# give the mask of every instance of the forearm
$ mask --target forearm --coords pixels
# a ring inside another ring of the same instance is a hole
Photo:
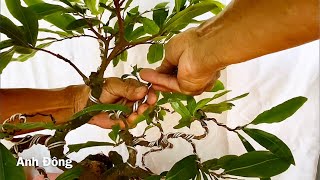
[[[73,114],[81,109],[84,105],[87,98],[88,92],[88,88],[84,85],[79,85],[77,86],[70,86],[65,88],[59,89],[46,90],[34,89],[0,89],[0,123],[2,123],[8,118],[12,115],[18,113],[26,114],[30,115],[38,113],[49,115],[52,115],[58,125],[68,120]],[[50,117],[38,116],[27,118],[27,122],[49,122],[51,121]]]
[[[315,40],[319,38],[319,7],[318,0],[257,0],[253,1],[249,0],[234,0],[221,14],[201,25],[197,30],[198,34],[202,40],[202,47],[207,48],[208,56],[212,55],[219,59],[222,66],[243,62],[263,55],[293,47]]]

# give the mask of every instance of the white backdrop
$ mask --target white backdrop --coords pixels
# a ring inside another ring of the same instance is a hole
[[[294,116],[279,124],[263,125],[256,126],[276,135],[289,145],[295,158],[296,166],[291,166],[288,171],[271,179],[278,180],[314,180],[319,154],[319,66],[319,42],[316,41],[305,45],[269,55],[248,62],[230,66],[222,73],[222,80],[228,89],[233,91],[226,97],[229,98],[247,92],[251,92],[247,98],[235,102],[236,106],[233,110],[220,116],[214,116],[220,121],[231,126],[241,125],[251,121],[259,113],[295,96],[306,96],[309,100]],[[82,83],[81,79],[76,72],[65,63],[53,57],[43,53],[38,53],[35,57],[24,63],[10,63],[1,76],[1,88],[55,88]],[[52,45],[48,49],[62,54],[70,59],[87,75],[98,67],[99,61],[99,52],[95,40],[85,38],[70,40]],[[245,152],[244,148],[236,136],[209,122],[210,134],[204,141],[196,142],[199,154],[203,161],[230,153],[239,155]],[[153,170],[158,173],[169,169],[174,163],[192,152],[188,144],[181,140],[172,140],[176,148],[147,156],[146,164]],[[108,68],[106,76],[120,76],[131,71],[130,65],[134,65],[138,61],[139,67],[155,67],[160,64],[150,65],[146,64],[146,54],[148,46],[144,45],[130,50],[128,62],[122,64],[116,68]],[[85,125],[67,135],[67,143],[73,144],[89,141],[108,141],[107,133],[110,131],[89,125]],[[73,159],[79,161],[86,157],[89,153],[93,154],[102,152],[107,153],[111,148],[100,147],[84,149],[69,156]],[[39,158],[50,155],[44,147],[36,146],[22,154],[26,158],[34,157]],[[168,116],[166,121],[163,125],[166,132],[173,132],[172,126],[178,121],[177,117]],[[151,7],[160,1],[139,1],[135,3],[140,5],[140,9]],[[198,134],[203,133],[199,125],[195,125],[190,129],[183,129],[183,131]],[[159,135],[157,131],[151,131],[147,134],[150,141]],[[140,125],[134,130],[135,134],[141,134],[144,126]],[[121,146],[115,149],[126,156],[126,152]],[[7,9],[2,5],[1,14],[8,15]],[[59,171],[52,167],[47,167],[48,171],[54,172]],[[54,133],[51,131],[43,131],[38,133]],[[259,145],[255,144],[257,148],[261,148]],[[141,148],[141,152],[146,151]]]

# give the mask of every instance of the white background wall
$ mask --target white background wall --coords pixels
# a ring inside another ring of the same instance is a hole
[[[241,125],[249,122],[261,112],[295,96],[306,96],[309,100],[295,115],[284,122],[277,124],[255,126],[276,135],[284,141],[291,149],[295,158],[296,166],[291,166],[288,171],[271,179],[278,180],[314,180],[319,152],[319,68],[319,42],[316,41],[305,45],[269,55],[248,62],[230,66],[222,73],[222,80],[228,89],[233,91],[226,97],[229,98],[247,92],[251,92],[247,98],[235,102],[236,106],[232,111],[220,116],[214,116],[220,121],[231,126]],[[82,84],[81,79],[76,72],[65,63],[53,57],[43,53],[38,53],[35,57],[25,63],[11,62],[1,76],[1,88],[54,88],[67,86],[73,84]],[[76,39],[54,44],[48,48],[69,58],[87,75],[98,67],[99,61],[99,51],[95,40],[86,38],[82,39]],[[222,156],[229,153],[241,155],[245,151],[237,137],[209,122],[210,134],[205,140],[196,142],[199,154],[203,161],[212,158]],[[181,140],[171,140],[175,145],[174,149],[165,151],[148,156],[146,163],[152,170],[158,173],[169,169],[174,163],[192,152],[188,144]],[[128,62],[122,64],[116,68],[108,68],[106,76],[120,76],[131,71],[130,65],[137,64],[141,67],[155,67],[160,64],[150,65],[146,64],[146,54],[148,46],[143,45],[130,50]],[[70,133],[67,137],[67,143],[73,144],[89,141],[108,141],[108,131],[91,125],[85,125]],[[99,147],[85,149],[70,155],[72,159],[80,161],[90,153],[108,152],[111,148]],[[37,146],[21,155],[26,158],[35,157],[39,158],[50,155],[44,147]],[[172,126],[178,121],[177,117],[169,115],[163,125],[167,132],[173,132]],[[135,3],[140,5],[141,10],[152,7],[161,0],[153,1],[139,1]],[[182,129],[185,132],[200,134],[202,131],[199,125],[195,125],[190,129]],[[157,131],[150,131],[147,135],[151,141],[159,135]],[[132,132],[139,134],[143,132],[142,124]],[[1,5],[1,14],[8,15],[6,7]],[[116,151],[126,155],[126,151],[121,147],[117,147]],[[47,171],[57,171],[57,169],[50,167]],[[49,131],[43,131],[39,133],[53,133]],[[146,149],[141,149],[142,153]],[[258,144],[256,147],[261,148]]]

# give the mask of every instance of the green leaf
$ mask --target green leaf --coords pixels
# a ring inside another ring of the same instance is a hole
[[[24,0],[24,1],[28,6],[33,5],[39,3],[43,3],[43,0]]]
[[[58,1],[62,2],[70,7],[74,8],[73,7],[73,4],[72,6],[71,2],[68,1],[70,0],[60,0]]]
[[[44,28],[39,28],[39,31],[42,32],[50,33],[55,34],[59,36],[64,38],[69,36],[69,34],[65,32],[61,31],[57,31]]]
[[[257,116],[250,124],[254,124],[267,123],[271,123],[280,122],[286,119],[294,114],[307,100],[307,99],[308,98],[299,96],[291,99],[281,104],[274,107],[269,110],[265,111]]]
[[[3,180],[26,180],[26,179],[23,168],[22,166],[17,166],[17,162],[10,151],[1,143],[0,144],[0,179]]]
[[[167,4],[168,6],[169,2],[162,2],[158,4],[152,9],[154,10],[167,9],[168,9]]]
[[[73,34],[69,31],[68,31],[67,26],[72,22],[76,20],[72,15],[68,14],[62,14],[59,12],[57,13],[55,13],[45,17],[44,20],[45,20],[50,23],[61,29],[65,31],[69,32],[69,34]]]
[[[196,107],[196,101],[193,96],[189,96],[187,99],[187,108],[189,111],[190,112],[194,112]]]
[[[235,159],[225,164],[224,164],[222,168],[225,169],[224,173],[231,175],[233,175],[245,177],[253,177],[266,178],[274,176],[279,174],[287,170],[290,166],[290,164],[284,161],[280,158],[268,151],[253,151],[242,155]]]
[[[291,164],[295,165],[294,157],[293,156],[290,149],[289,148],[284,142],[274,135],[258,129],[253,129],[245,128],[242,130],[257,142],[264,147],[279,157]]]
[[[7,133],[0,132],[0,140],[6,138],[10,137],[11,136]]]
[[[163,44],[152,44],[149,48],[149,50],[147,55],[147,59],[150,65],[151,64],[155,63],[157,62],[161,60],[162,60],[163,56],[164,50]]]
[[[68,145],[69,150],[67,154],[73,153],[74,152],[78,152],[82,149],[91,147],[102,146],[114,146],[115,144],[107,142],[99,142],[93,141],[89,141],[85,143],[75,144]]]
[[[100,23],[100,21],[96,19],[91,18],[87,18],[85,19],[79,19],[72,22],[68,25],[67,25],[66,29],[69,30],[76,30],[84,28],[88,28],[88,26],[89,28],[88,23],[92,23],[93,26],[94,24],[94,26]]]
[[[16,58],[11,59],[14,61],[16,61],[23,62],[35,56],[35,54],[39,51],[35,50],[31,50],[33,51],[29,54],[25,54],[21,55]],[[40,48],[41,48],[41,49],[49,46],[53,43],[51,42],[47,42],[49,43],[44,43],[37,46],[35,47]]]
[[[202,163],[204,167],[205,168],[209,170],[218,170],[223,167],[227,164],[238,158],[238,156],[234,155],[226,155],[218,159],[216,158],[209,160],[206,161]]]
[[[65,171],[56,178],[56,180],[67,180],[78,179],[81,175],[85,169],[84,170],[83,166],[77,166],[69,170]]]
[[[14,45],[14,41],[10,39],[7,40],[1,41],[0,42],[0,50],[10,47]]]
[[[164,27],[164,31],[171,31],[182,24],[189,24],[192,20],[193,18],[203,14],[213,9],[218,6],[215,3],[211,2],[202,2],[197,4],[196,4],[189,7],[180,12],[173,16],[170,20],[165,23]]]
[[[168,15],[168,11],[166,7],[169,2],[163,2],[158,4],[154,7],[153,12],[153,19],[156,24],[160,27],[162,27]]]
[[[169,171],[166,176],[166,180],[174,180],[181,179],[185,180],[195,178],[198,172],[197,162],[197,156],[195,155],[190,155],[175,163],[175,164]]]
[[[61,6],[52,4],[44,3],[37,3],[39,4],[35,4],[28,7],[28,9],[30,9],[35,13],[37,14],[39,20],[46,16],[54,13],[61,12],[67,12],[68,10]]]
[[[143,17],[142,19],[141,17],[141,21],[143,25],[145,32],[149,34],[154,35],[158,33],[160,29],[159,28],[157,24],[153,21],[147,18]]]
[[[216,15],[222,11],[225,7],[225,5],[218,1],[212,0],[201,0],[199,1],[206,2],[211,2],[216,4],[218,6],[210,11],[212,12],[212,13]]]
[[[43,129],[51,129],[51,130],[56,128],[56,125],[54,123],[50,122],[25,122],[27,123],[11,124],[7,123],[7,124],[2,125],[5,129],[22,130],[26,130]]]
[[[137,28],[130,33],[126,39],[129,41],[135,40],[142,36],[146,34],[146,33],[143,26],[141,26]]]
[[[125,113],[130,113],[131,111],[128,107],[116,104],[97,104],[90,106],[77,113],[72,116],[71,120],[73,120],[85,114],[87,114],[93,112],[97,112],[105,110],[109,110],[110,111],[115,110],[119,110]]]
[[[209,104],[205,106],[202,109],[201,107],[202,111],[207,112],[220,114],[225,111],[230,110],[231,110],[234,105],[235,104],[224,102],[220,102],[222,103],[214,104]]]
[[[126,5],[125,3],[124,11],[128,9],[128,8],[132,2],[134,0],[127,0]]]
[[[130,17],[131,17],[139,15],[139,6],[135,6],[135,7],[131,9],[127,12],[129,18]]]
[[[93,15],[97,15],[101,13],[98,11],[98,5],[99,1],[95,0],[84,0],[85,4],[91,12]]]
[[[174,129],[179,129],[185,127],[189,127],[189,129],[191,125],[193,121],[194,120],[190,117],[182,117],[179,121],[178,125],[174,126]]]
[[[161,92],[161,94],[162,94],[164,98],[160,99],[157,103],[157,105],[161,105],[169,102],[182,101],[187,101],[188,95],[187,95],[180,93],[175,93]]]
[[[128,57],[128,51],[127,50],[123,52],[120,54],[120,59],[121,61],[126,62]]]
[[[245,97],[249,95],[249,93],[244,93],[246,94],[243,94],[239,96],[238,96],[226,101],[227,102],[238,100]]]
[[[14,50],[13,49],[3,52],[0,53],[0,73],[1,75],[5,67],[9,64],[12,59],[13,53],[14,55]]]
[[[178,12],[183,8],[186,2],[186,0],[175,0],[175,11]]]
[[[216,99],[223,96],[224,95],[230,92],[231,92],[231,90],[227,90],[220,93],[216,94],[212,97],[212,99]]]
[[[22,31],[10,20],[6,17],[0,14],[0,33],[2,33],[6,35],[7,37],[12,39],[15,43],[16,44],[25,46],[29,46],[26,44],[28,44],[26,39]]]
[[[131,33],[133,33],[134,24],[129,24],[125,26],[124,32],[124,36],[127,41],[131,41],[129,40],[130,38]]]
[[[68,14],[61,14],[61,12],[57,12],[57,13],[52,14],[45,17],[44,16],[44,20],[48,22],[61,29],[62,30],[66,31],[70,34],[72,34],[72,32],[66,30],[67,25],[69,25],[72,21],[76,20],[72,15]],[[24,0],[25,3],[29,6],[34,5],[39,3],[43,3],[43,1],[41,0]]]
[[[30,9],[26,8],[22,6],[20,0],[6,0],[6,3],[7,7],[12,15],[23,24],[23,30],[24,30],[27,41],[29,43],[34,46],[36,44],[38,33],[38,29],[39,27],[38,22],[38,18],[36,14]]]
[[[120,55],[119,55],[112,60],[113,66],[114,67],[115,67],[119,64],[120,60]]]
[[[117,33],[112,27],[108,26],[103,26],[103,29],[108,33],[114,35]]]
[[[202,164],[204,168],[210,170],[208,169],[213,170],[217,170],[221,167],[218,166],[218,160],[217,158],[213,158],[215,159],[208,160],[202,163]]]
[[[231,91],[228,90],[226,91],[225,91],[221,93],[216,94],[211,98],[206,98],[199,101],[196,106],[193,112],[194,115],[196,111],[203,108],[203,107],[213,100],[218,98],[228,93],[229,92]]]
[[[28,47],[18,46],[14,46],[14,49],[16,53],[23,54],[31,54],[34,50]]]
[[[242,136],[238,133],[237,134],[238,136],[244,146],[247,151],[248,152],[255,151],[254,147]]]
[[[190,95],[186,95],[181,93],[170,93],[162,92],[161,94],[165,97],[169,99],[170,102],[173,102],[178,100],[183,101],[187,101],[187,100],[189,96]]]
[[[112,131],[108,134],[110,138],[111,139],[115,142],[116,142],[119,135],[119,133],[121,129],[120,130],[120,126],[118,123],[117,125],[113,125],[112,127]]]
[[[220,80],[216,80],[214,87],[209,91],[214,92],[216,92],[220,90],[224,90],[225,89],[224,85]]]
[[[177,102],[172,102],[170,103],[172,108],[178,113],[183,117],[181,118],[190,118],[191,116],[191,115],[189,111],[180,101],[175,101]]]

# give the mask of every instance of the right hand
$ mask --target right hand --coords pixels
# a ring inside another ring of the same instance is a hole
[[[205,45],[203,38],[198,35],[196,28],[192,28],[179,34],[171,39],[165,46],[165,57],[160,67],[155,70],[149,69],[145,69],[141,70],[140,75],[142,79],[152,83],[155,90],[171,92],[178,92],[190,95],[198,95],[207,90],[210,90],[220,75],[221,66],[218,58],[214,54],[210,45]]]

